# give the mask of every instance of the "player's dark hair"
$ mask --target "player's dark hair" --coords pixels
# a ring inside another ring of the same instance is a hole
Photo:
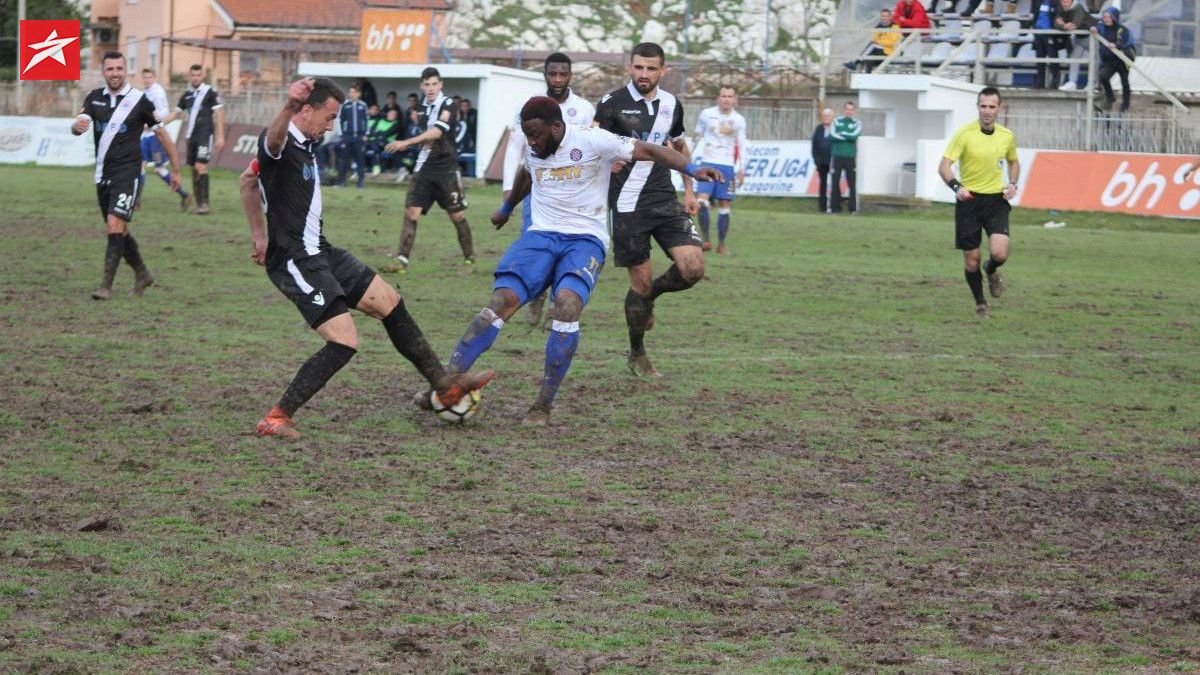
[[[556,100],[546,96],[537,96],[529,99],[520,110],[520,119],[522,123],[534,120],[539,120],[548,125],[563,121],[561,108]]]
[[[733,85],[729,84],[723,84],[718,87],[718,95],[725,90],[729,90],[736,96],[737,92]]]
[[[1000,103],[1001,99],[1001,95],[999,90],[993,87],[986,87],[980,91],[977,98],[977,101],[986,96],[995,96]]]
[[[856,102],[851,100],[846,100],[843,105],[847,107],[847,105],[852,107],[857,108],[858,106]]]
[[[356,84],[351,84],[348,88],[348,90],[352,90],[361,92],[361,91],[360,87]]]
[[[555,52],[546,57],[544,64],[544,70],[550,63],[565,63],[569,68],[573,65],[570,57],[563,53],[559,52]]]
[[[433,67],[426,67],[421,74],[420,80],[423,82],[428,79],[435,77],[437,77],[440,81],[441,77],[440,72],[437,68]]]
[[[305,103],[315,108],[323,105],[328,99],[332,98],[336,100],[339,104],[345,102],[345,96],[341,90],[334,81],[327,77],[316,77],[310,94]]]
[[[148,74],[153,74],[155,73],[154,69],[147,67],[146,67],[139,71],[143,74],[150,73]]]
[[[656,43],[648,42],[643,42],[634,47],[631,53],[631,62],[633,57],[639,56],[645,58],[657,58],[665,64],[665,53],[661,46]]]
[[[106,51],[103,55],[101,61],[103,65],[104,61],[115,59],[125,59],[124,55],[118,51]]]
[[[189,71],[202,71],[203,69],[203,65],[199,64],[194,64],[189,67]]]
[[[388,92],[387,92],[386,96],[395,97],[397,96],[397,93],[394,91],[390,91]]]

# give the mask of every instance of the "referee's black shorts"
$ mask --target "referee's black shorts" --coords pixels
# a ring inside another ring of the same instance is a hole
[[[346,313],[360,302],[376,274],[373,270],[346,251],[331,246],[327,251],[301,259],[287,258],[268,264],[267,273],[273,284],[290,300],[294,303],[310,327],[315,328],[338,315]]]
[[[956,201],[955,217],[956,231],[956,248],[963,250],[973,250],[980,247],[982,239],[981,232],[986,231],[988,235],[1009,235],[1009,214],[1012,208],[1002,194],[990,194],[972,193],[973,199],[965,201]]]

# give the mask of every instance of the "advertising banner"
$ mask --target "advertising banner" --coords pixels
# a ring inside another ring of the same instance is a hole
[[[360,40],[359,61],[363,63],[425,63],[428,59],[429,42],[433,13],[428,10],[404,10],[373,8],[363,8]]]
[[[94,144],[91,130],[77,137],[69,131],[74,118],[59,118],[0,116],[0,163],[18,164],[31,163],[42,165],[77,166],[87,166],[94,163]]]
[[[234,124],[227,126],[224,147],[214,160],[214,166],[240,172],[244,170],[257,155],[257,140],[264,127],[260,125]]]
[[[1200,171],[1185,180],[1184,175],[1193,165],[1195,158],[1186,156],[1110,153],[1063,152],[1040,150],[1035,152],[1031,166],[1027,169],[1020,204],[1024,207],[1065,210],[1106,211],[1174,217],[1200,218]]]

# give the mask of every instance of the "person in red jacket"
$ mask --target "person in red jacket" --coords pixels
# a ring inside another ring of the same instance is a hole
[[[895,24],[904,29],[928,29],[932,26],[924,7],[920,0],[899,0],[893,11],[893,20]]]

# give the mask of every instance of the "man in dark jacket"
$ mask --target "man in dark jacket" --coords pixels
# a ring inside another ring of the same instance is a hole
[[[1122,88],[1122,101],[1120,112],[1128,112],[1131,93],[1128,66],[1115,51],[1128,55],[1131,51],[1132,40],[1128,28],[1120,23],[1120,11],[1115,7],[1109,7],[1102,11],[1100,26],[1092,26],[1091,31],[1113,46],[1110,47],[1102,43],[1099,47],[1100,62],[1099,71],[1099,79],[1105,95],[1105,101],[1101,108],[1105,111],[1111,110],[1115,97],[1110,80],[1114,74],[1120,77]]]
[[[812,135],[811,146],[812,158],[819,176],[818,211],[824,213],[828,212],[828,199],[829,191],[828,180],[831,166],[832,132],[834,114],[832,109],[827,108],[821,111],[821,123],[817,125]]]

